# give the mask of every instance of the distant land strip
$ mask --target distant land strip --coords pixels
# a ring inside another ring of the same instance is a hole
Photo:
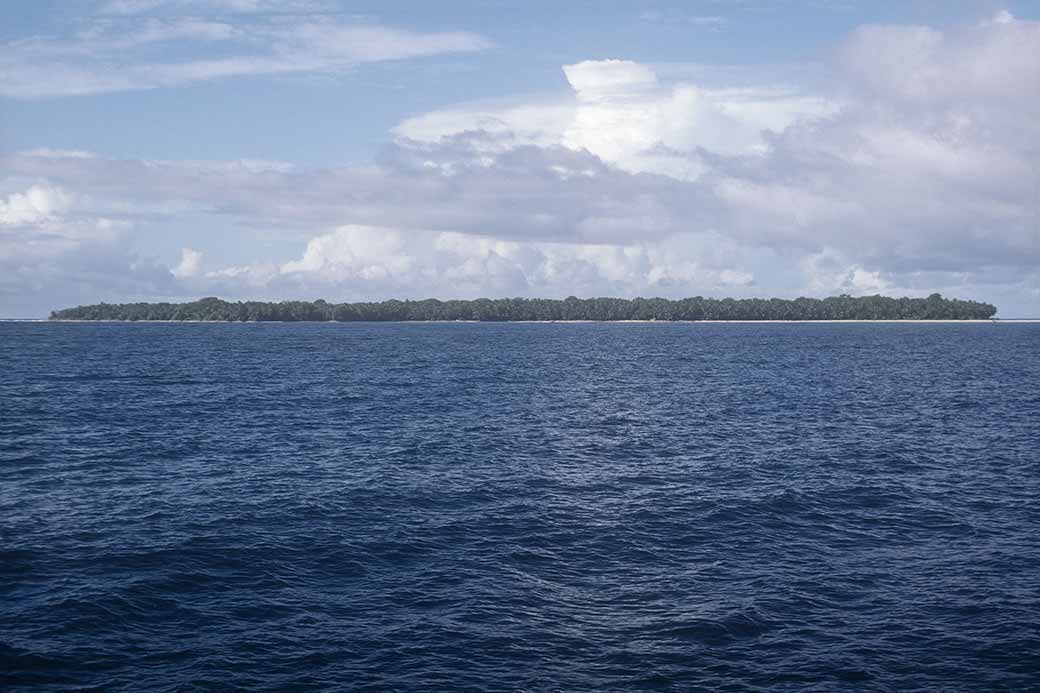
[[[897,320],[988,320],[996,314],[997,308],[991,304],[969,300],[951,299],[934,294],[926,298],[895,298],[880,296],[779,299],[688,298],[671,300],[662,298],[569,298],[563,299],[518,298],[459,300],[389,300],[380,302],[330,303],[324,300],[268,302],[249,301],[231,302],[212,297],[185,303],[155,303],[95,304],[53,311],[49,319],[72,321],[151,321],[278,322],[449,321],[510,322],[529,321],[768,321]]]

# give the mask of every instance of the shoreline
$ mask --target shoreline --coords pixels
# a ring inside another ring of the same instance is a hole
[[[558,324],[612,324],[616,323],[631,324],[1031,324],[1040,323],[1040,318],[1006,319],[875,319],[823,320],[616,320],[524,320],[502,321],[458,320],[353,321],[279,321],[275,320],[255,321],[191,320],[92,320],[32,318],[20,319],[0,319],[0,322],[81,323],[150,324],[209,324],[242,325],[303,323],[312,324]]]

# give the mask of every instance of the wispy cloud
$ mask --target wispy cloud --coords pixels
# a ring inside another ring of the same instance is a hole
[[[164,13],[216,13],[220,14],[291,13],[334,11],[335,5],[327,0],[108,0],[99,6],[97,14],[108,15],[134,15],[157,12]]]
[[[639,18],[643,21],[656,24],[666,24],[674,26],[698,27],[718,31],[727,27],[731,21],[726,17],[719,15],[706,15],[676,10],[649,9],[640,13]]]
[[[98,17],[79,26],[73,34],[61,37],[37,37],[10,42],[0,47],[0,96],[28,99],[166,87],[237,76],[306,73],[332,73],[351,69],[359,64],[480,51],[492,45],[486,38],[467,32],[424,33],[355,21],[337,16],[286,15],[282,16],[246,16],[234,18],[179,16]],[[261,9],[264,3],[241,0],[206,1],[203,5]],[[120,7],[125,11],[151,9],[152,3],[135,3]]]

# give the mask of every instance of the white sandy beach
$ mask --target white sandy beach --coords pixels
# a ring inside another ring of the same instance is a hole
[[[588,320],[546,320],[534,321],[530,320],[506,321],[450,320],[374,321],[228,321],[206,320],[116,320],[30,319],[2,319],[3,322],[93,323],[191,324],[249,324],[305,322],[349,324],[364,322],[407,324],[566,324],[599,323],[656,324],[1003,324],[1029,324],[1040,323],[1040,319],[932,320],[909,319],[903,320],[708,320],[687,321],[683,320],[610,320],[606,321]]]

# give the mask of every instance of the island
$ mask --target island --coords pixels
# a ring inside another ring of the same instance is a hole
[[[332,303],[323,300],[269,302],[249,301],[230,302],[212,296],[187,303],[149,302],[117,304],[100,303],[53,311],[49,319],[63,321],[210,321],[233,322],[290,321],[354,322],[359,321],[468,321],[491,322],[555,321],[793,321],[914,320],[989,320],[996,314],[997,308],[991,304],[969,300],[947,299],[936,293],[924,298],[895,298],[878,295],[857,297],[846,295],[824,298],[691,298],[675,299],[653,298],[577,298],[572,296],[564,299],[518,298],[459,300],[389,300],[378,302]]]

